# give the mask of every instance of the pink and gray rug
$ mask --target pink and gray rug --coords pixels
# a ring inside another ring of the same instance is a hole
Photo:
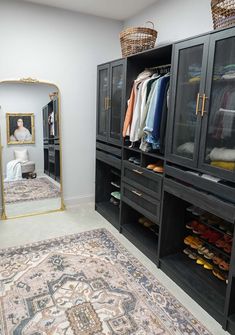
[[[11,335],[106,335],[211,335],[203,325],[171,295],[161,283],[135,258],[105,229],[100,229],[74,235],[45,241],[25,246],[0,250],[0,334]]]
[[[29,201],[34,200],[39,200],[51,198],[55,198],[60,196],[60,191],[58,187],[52,182],[47,178],[41,177],[43,178],[29,179],[25,179],[18,181],[8,182],[4,182],[5,203],[8,204],[19,202]]]

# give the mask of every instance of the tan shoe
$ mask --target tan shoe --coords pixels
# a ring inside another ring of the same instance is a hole
[[[163,173],[164,171],[164,170],[163,166],[157,166],[152,170],[155,172],[159,173]]]
[[[157,168],[157,164],[148,164],[146,168],[150,170],[153,170],[156,166]]]

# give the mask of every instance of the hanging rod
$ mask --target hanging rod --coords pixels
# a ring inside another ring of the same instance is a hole
[[[167,64],[163,65],[154,67],[147,68],[148,70],[152,70],[166,68],[171,67],[171,64]]]

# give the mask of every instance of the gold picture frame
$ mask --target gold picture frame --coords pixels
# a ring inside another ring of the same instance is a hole
[[[35,144],[35,131],[34,114],[32,113],[6,113],[6,117],[7,137],[7,143],[8,145],[15,144],[13,145],[26,144]]]

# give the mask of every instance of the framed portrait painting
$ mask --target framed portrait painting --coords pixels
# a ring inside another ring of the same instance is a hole
[[[7,144],[34,144],[35,142],[35,133],[34,118],[34,114],[32,113],[7,113],[6,115],[7,131]]]

